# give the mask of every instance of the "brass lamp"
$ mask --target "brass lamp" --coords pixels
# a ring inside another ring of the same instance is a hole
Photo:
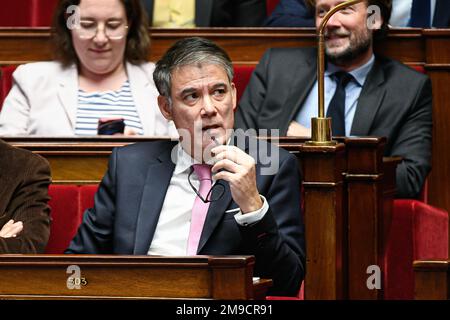
[[[318,118],[311,118],[311,129],[312,139],[306,143],[309,145],[324,146],[331,145],[335,145],[336,141],[332,141],[331,118],[325,118],[324,93],[324,83],[325,61],[325,41],[324,30],[330,18],[337,12],[352,5],[354,5],[364,1],[365,0],[351,0],[339,4],[328,12],[323,19],[318,29],[318,62],[317,60],[318,67],[317,71],[318,87],[318,100],[319,104],[318,109]]]

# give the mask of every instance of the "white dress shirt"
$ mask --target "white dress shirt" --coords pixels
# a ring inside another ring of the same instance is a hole
[[[182,256],[187,255],[187,245],[189,234],[192,210],[196,195],[189,184],[188,177],[192,165],[199,163],[183,150],[183,148],[178,143],[176,155],[176,164],[165,198],[152,242],[147,255]],[[243,226],[257,222],[261,220],[267,212],[269,207],[265,198],[261,196],[263,203],[263,207],[256,211],[243,215],[239,209],[235,209],[236,213],[235,218],[237,223]],[[200,186],[200,182],[194,171],[191,175],[191,184],[198,190]],[[213,176],[213,184],[215,180]]]
[[[348,136],[350,135],[354,117],[361,92],[368,75],[374,64],[375,60],[375,56],[373,54],[369,61],[365,64],[350,72],[354,79],[348,83],[346,87],[345,114],[345,135]],[[318,116],[318,81],[316,81],[312,89],[308,95],[303,106],[298,113],[295,119],[299,124],[307,128],[311,128],[311,118]],[[336,66],[328,62],[325,74],[325,115],[337,88],[337,83],[332,75],[341,70]]]
[[[391,17],[389,23],[392,27],[409,27],[409,22],[411,18],[411,12],[413,0],[393,0]],[[436,0],[431,0],[431,17],[430,25],[432,25],[436,4]]]

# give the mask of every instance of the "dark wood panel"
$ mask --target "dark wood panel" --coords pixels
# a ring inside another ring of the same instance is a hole
[[[432,171],[429,181],[429,186],[430,202],[438,207],[447,209],[450,212],[450,149],[445,146],[450,146],[450,70],[438,70],[432,69],[428,71],[433,80],[433,100],[434,106],[440,106],[433,108],[433,148]]]
[[[413,265],[415,276],[415,300],[450,300],[450,261],[415,261]]]
[[[425,30],[424,35],[426,39],[426,60],[428,64],[448,64],[450,61],[450,30]]]
[[[332,147],[315,147],[304,145],[301,150],[302,169],[304,174],[304,219],[305,223],[307,260],[306,264],[307,276],[305,282],[305,298],[311,300],[334,300],[347,298],[347,265],[346,248],[347,244],[345,235],[346,231],[346,216],[344,192],[343,174],[346,170],[345,146],[342,144]]]
[[[426,44],[426,69],[432,81],[433,91],[433,148],[432,171],[429,178],[429,203],[444,209],[450,212],[450,152],[447,146],[450,145],[450,72],[450,30],[425,30],[424,33]]]
[[[167,49],[177,40],[191,36],[199,36],[208,38],[215,41],[227,51],[233,61],[239,64],[256,64],[268,48],[277,47],[297,47],[314,46],[316,37],[314,29],[306,28],[209,28],[187,29],[156,29],[149,30],[151,40],[150,61],[155,61],[160,58]],[[27,28],[0,28],[0,64],[12,64],[48,60],[52,60],[49,37],[50,33],[48,28],[31,29]],[[393,30],[386,41],[376,47],[378,51],[407,63],[417,64],[425,61],[424,43],[421,30],[417,29]]]
[[[271,284],[271,280],[260,280],[253,283],[254,256],[221,256],[173,257],[86,255],[0,255],[0,299],[28,299],[32,298],[63,299],[156,299],[164,298],[179,299],[193,298],[200,299],[264,299],[265,293]],[[85,278],[87,284],[82,286],[78,289],[71,289],[67,288],[68,266],[77,266],[81,270],[80,278]]]

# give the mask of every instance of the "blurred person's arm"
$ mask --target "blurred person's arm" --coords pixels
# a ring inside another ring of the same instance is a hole
[[[1,174],[2,186],[0,186],[0,224],[5,237],[0,236],[0,254],[5,253],[44,253],[48,240],[50,232],[50,210],[47,204],[49,199],[48,194],[48,187],[51,181],[49,163],[41,157],[34,155],[30,156],[29,152],[23,152],[19,151],[11,155],[20,171],[18,172],[6,171]],[[10,220],[22,223],[11,225]],[[10,236],[14,234],[16,232],[16,236]]]

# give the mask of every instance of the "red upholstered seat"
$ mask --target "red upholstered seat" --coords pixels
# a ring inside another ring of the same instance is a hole
[[[412,66],[413,69],[421,73],[426,74],[425,68],[421,65],[415,65],[417,66]]]
[[[46,253],[57,254],[63,253],[76,233],[82,217],[80,214],[80,196],[79,187],[75,185],[51,185],[49,189],[49,194],[51,198],[49,205],[51,208],[51,216],[52,220],[50,232],[50,238],[46,248]]]
[[[51,198],[49,204],[51,208],[51,215],[52,221],[49,241],[46,249],[46,253],[51,253],[58,254],[63,253],[76,233],[86,209],[93,207],[94,203],[94,196],[98,188],[98,185],[85,185],[81,186],[73,185],[51,185],[49,189],[49,194]]]
[[[237,91],[237,101],[238,103],[240,99],[245,90],[246,87],[249,81],[255,66],[244,66],[238,65],[234,66],[234,73],[235,71],[234,81]]]
[[[280,0],[266,0],[266,4],[267,16],[271,16],[270,15],[275,8],[278,4]]]
[[[9,66],[5,66],[0,68],[0,111],[1,111],[3,104],[4,99],[5,99],[9,92],[12,86],[12,75],[15,70],[18,66],[11,65]]]
[[[294,297],[275,296],[268,296],[267,295],[266,300],[304,300],[304,283],[303,281],[298,294],[298,295]]]
[[[399,199],[394,201],[394,206],[392,223],[387,238],[387,244],[385,258],[385,299],[414,299],[414,277],[412,264],[414,260],[439,259],[447,260],[448,256],[449,217],[447,212],[443,210],[435,208],[420,201],[414,200],[405,200]]]
[[[59,0],[15,0],[13,1],[2,1],[2,6],[0,12],[0,27],[41,27],[50,26],[54,10],[58,1]]]

